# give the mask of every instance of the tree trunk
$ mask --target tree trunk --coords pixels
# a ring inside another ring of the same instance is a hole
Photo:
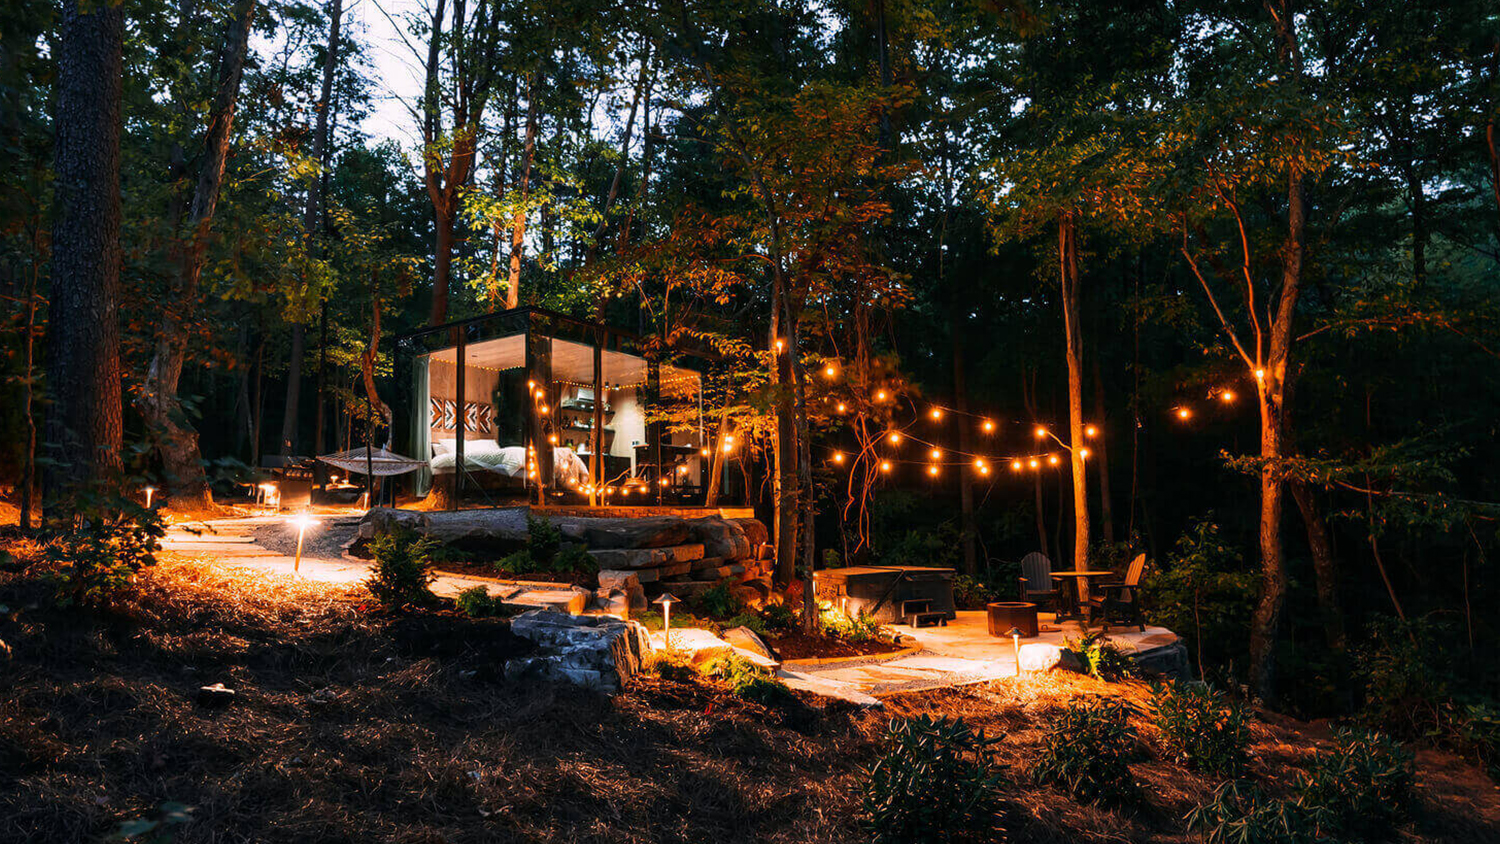
[[[122,62],[124,19],[120,5],[92,4],[81,10],[79,0],[64,0],[57,54],[55,141],[55,189],[51,293],[49,307],[47,375],[50,400],[44,427],[49,461],[43,472],[44,516],[56,522],[75,502],[71,494],[115,479],[121,469],[122,427],[120,341],[118,322],[121,262],[120,153]]]
[[[209,231],[212,225],[223,180],[251,26],[257,5],[256,0],[237,0],[219,60],[217,90],[205,132],[203,157],[188,217],[188,232],[176,248],[176,275],[172,283],[171,300],[163,311],[152,361],[149,366],[141,402],[142,410],[158,436],[157,449],[161,460],[167,497],[177,510],[199,511],[212,507],[212,497],[202,465],[198,434],[184,415],[178,392],[189,340],[186,322],[196,302]]]
[[[1288,488],[1301,514],[1307,534],[1315,573],[1317,597],[1328,647],[1337,654],[1346,650],[1346,633],[1338,594],[1337,569],[1327,526],[1310,489],[1305,483],[1291,482]]]
[[[1079,307],[1079,284],[1076,242],[1076,218],[1069,212],[1061,218],[1059,225],[1059,249],[1061,292],[1066,340],[1066,356],[1068,375],[1069,430],[1069,452],[1073,494],[1074,528],[1073,568],[1080,571],[1088,568],[1090,530],[1085,461],[1082,452],[1085,445],[1083,413],[1082,374],[1082,346]],[[1087,582],[1080,579],[1080,599],[1087,600]]]
[[[508,284],[506,295],[506,309],[519,307],[521,261],[527,220],[526,203],[529,193],[529,182],[534,157],[535,141],[537,133],[537,98],[540,74],[540,61],[528,79],[528,113],[522,160],[519,177],[519,205],[513,217],[510,250]]]
[[[305,327],[300,321],[292,324],[291,348],[289,354],[284,409],[283,423],[281,433],[280,453],[283,458],[294,456],[296,449],[300,393],[301,389],[301,372],[302,360],[305,354]]]
[[[815,590],[815,497],[812,479],[805,365],[800,356],[800,306],[792,308],[789,297],[785,297],[787,304],[787,321],[790,326],[788,348],[793,377],[797,448],[797,475],[800,510],[798,515],[803,584],[803,630],[810,634],[816,632],[819,624]]]

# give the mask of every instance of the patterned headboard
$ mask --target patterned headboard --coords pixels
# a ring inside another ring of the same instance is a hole
[[[433,431],[444,432],[457,432],[458,406],[454,399],[431,397],[430,402],[430,426]],[[489,435],[493,435],[493,409],[491,403],[465,402],[463,408],[465,419],[465,432]]]

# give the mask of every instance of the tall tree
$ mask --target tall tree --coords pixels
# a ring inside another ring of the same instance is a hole
[[[122,429],[120,340],[118,320],[121,263],[120,148],[124,15],[120,6],[64,0],[57,57],[56,188],[51,295],[49,305],[47,378],[49,401],[44,432],[49,461],[43,475],[46,515],[51,520],[72,505],[67,493],[109,479],[121,469]]]

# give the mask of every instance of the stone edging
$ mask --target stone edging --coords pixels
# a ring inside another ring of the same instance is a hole
[[[922,650],[922,646],[919,642],[914,645],[890,652],[880,653],[818,658],[806,658],[782,661],[782,666],[787,667],[810,666],[823,666],[857,662],[869,662],[873,663],[882,662],[915,654]]]
[[[457,572],[434,568],[433,573],[439,576],[454,578],[464,580],[474,580],[505,585],[510,585],[532,589],[542,589],[562,591],[571,591],[573,584],[553,581],[533,581],[506,579],[491,576]]]

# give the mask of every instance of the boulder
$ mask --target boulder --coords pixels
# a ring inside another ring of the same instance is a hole
[[[717,657],[736,655],[771,672],[778,670],[781,664],[774,659],[761,653],[740,648],[706,630],[697,628],[672,628],[670,640],[670,650],[674,655],[685,659],[689,664],[701,669]],[[661,632],[653,632],[651,636],[653,646],[660,650],[666,647],[666,640]]]
[[[691,541],[687,521],[679,517],[664,516],[643,518],[597,518],[579,517],[560,519],[556,522],[564,536],[583,543],[594,549],[633,549],[656,548],[685,544]]]
[[[705,549],[705,556],[722,558],[728,560],[738,560],[750,557],[754,547],[739,524],[716,516],[691,520],[688,524],[694,541],[702,544]]]
[[[761,546],[766,545],[770,542],[769,532],[766,525],[757,519],[749,518],[731,519],[727,520],[739,528],[753,548],[757,549]]]
[[[750,609],[759,610],[766,605],[770,591],[763,581],[751,579],[731,587],[731,594]]]
[[[536,645],[534,654],[507,662],[505,673],[508,679],[537,678],[548,679],[596,689],[611,694],[618,692],[629,679],[641,670],[652,650],[650,640],[644,628],[639,623],[602,616],[576,616],[552,611],[539,610],[524,613],[511,621],[511,633]]]
[[[775,660],[776,656],[758,635],[748,627],[741,626],[724,630],[723,639],[739,650],[748,651],[759,655],[768,660]]]
[[[696,544],[689,544],[666,547],[629,549],[592,549],[588,551],[598,563],[601,569],[626,570],[648,568],[655,568],[674,563],[685,563],[704,558],[704,546]]]
[[[529,535],[526,520],[528,508],[521,507],[422,512],[389,508],[371,508],[362,519],[357,534],[364,539],[388,533],[397,526],[413,529],[447,544],[458,543],[498,543],[508,546],[516,546],[526,541]]]
[[[1142,675],[1149,678],[1162,678],[1186,680],[1192,678],[1188,652],[1183,642],[1179,640],[1170,644],[1136,651],[1132,657]]]
[[[1054,669],[1081,671],[1082,666],[1074,653],[1057,645],[1042,643],[1028,643],[1020,647],[1020,670],[1024,672],[1046,671]]]
[[[624,593],[627,599],[628,608],[632,611],[640,612],[647,610],[647,605],[644,588],[639,574],[633,571],[601,570],[598,576],[601,589],[618,590]]]

